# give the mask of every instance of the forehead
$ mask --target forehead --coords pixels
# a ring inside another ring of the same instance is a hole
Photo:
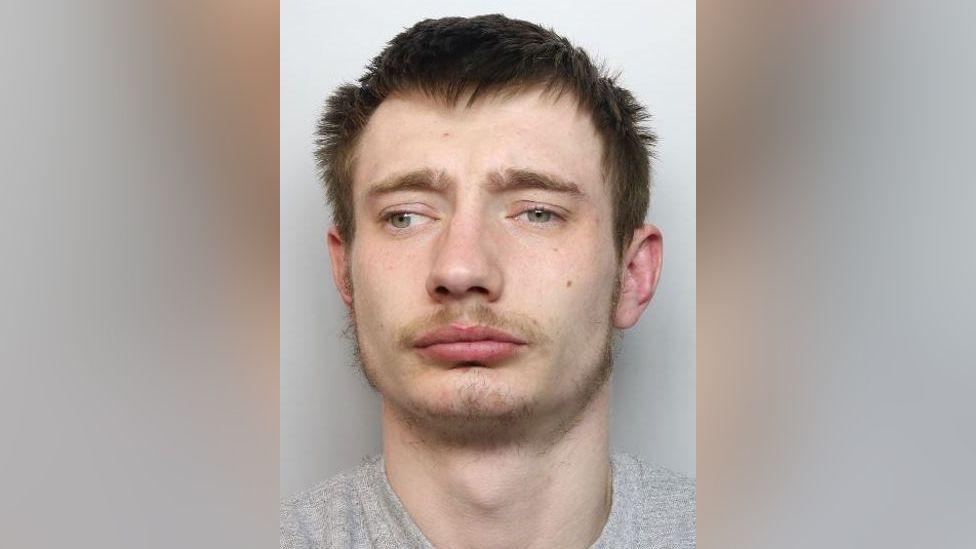
[[[354,158],[354,194],[359,200],[367,185],[398,173],[427,169],[450,174],[460,181],[483,180],[486,174],[512,169],[535,170],[575,182],[593,197],[604,195],[602,171],[602,142],[588,112],[578,107],[576,100],[569,93],[557,98],[538,89],[512,94],[493,94],[481,97],[469,107],[463,97],[456,106],[416,93],[400,94],[386,98],[375,111],[360,138]]]

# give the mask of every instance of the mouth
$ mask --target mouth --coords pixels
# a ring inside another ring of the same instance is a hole
[[[462,366],[483,366],[503,361],[514,356],[527,342],[512,334],[496,329],[483,326],[468,326],[454,324],[449,326],[435,329],[422,334],[414,343],[414,347],[421,356],[433,361],[458,364]]]

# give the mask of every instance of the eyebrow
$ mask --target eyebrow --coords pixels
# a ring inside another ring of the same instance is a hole
[[[508,169],[501,173],[497,172],[489,175],[489,184],[491,189],[500,192],[527,189],[534,189],[567,194],[576,197],[585,198],[586,194],[574,182],[552,175],[525,169]]]
[[[429,168],[425,168],[399,174],[395,174],[381,180],[370,187],[367,192],[367,197],[371,198],[387,194],[403,191],[426,191],[444,193],[450,184],[450,178],[442,172],[437,172]]]
[[[552,175],[526,169],[507,169],[502,172],[494,172],[488,176],[488,188],[495,192],[504,192],[517,190],[532,189],[561,193],[580,198],[588,197],[574,182]],[[425,168],[389,176],[373,184],[367,191],[367,198],[373,198],[388,194],[405,191],[422,191],[443,193],[447,191],[452,182],[451,178],[443,172],[439,172],[429,168]]]

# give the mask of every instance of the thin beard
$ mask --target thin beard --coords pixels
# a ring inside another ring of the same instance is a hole
[[[599,366],[592,370],[592,375],[578,381],[575,402],[580,403],[547,433],[533,436],[526,420],[532,417],[534,412],[533,403],[525,403],[507,413],[488,417],[471,414],[459,414],[446,417],[423,409],[411,409],[386,398],[365,363],[358,336],[354,305],[349,305],[346,325],[342,335],[351,341],[352,366],[358,369],[371,388],[389,403],[404,422],[418,437],[421,443],[436,447],[461,448],[488,450],[508,446],[534,446],[541,453],[546,453],[579,424],[589,406],[611,377],[622,334],[612,326],[612,317],[620,298],[619,269],[611,298],[608,334],[605,338]],[[486,307],[477,307],[470,314],[482,323],[499,327],[517,323],[524,332],[529,332],[538,340],[548,341],[548,337],[534,326],[521,321],[503,320],[492,310]],[[458,311],[442,310],[416,321],[408,329],[401,329],[398,339],[401,345],[421,328],[432,324],[441,325],[458,317]],[[350,296],[354,296],[350,273],[347,269],[346,285]]]

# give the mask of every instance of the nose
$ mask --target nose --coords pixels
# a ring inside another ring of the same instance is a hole
[[[435,244],[434,259],[426,284],[427,293],[436,301],[443,304],[454,301],[460,301],[475,296],[489,302],[495,301],[500,297],[503,284],[503,278],[496,251],[496,246],[481,222],[474,219],[462,219],[455,217],[439,236]]]

